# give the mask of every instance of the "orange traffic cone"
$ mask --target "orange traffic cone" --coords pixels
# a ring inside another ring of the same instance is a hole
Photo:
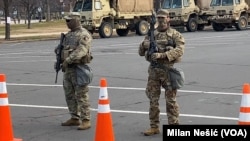
[[[243,93],[241,101],[241,105],[240,110],[239,120],[238,124],[241,125],[250,125],[250,84],[246,83],[243,86]]]
[[[95,141],[115,141],[113,129],[112,123],[112,119],[111,115],[109,102],[107,88],[107,83],[105,78],[103,78],[100,80],[100,84],[99,101],[98,106],[97,121],[96,126]]]
[[[11,119],[10,110],[8,101],[8,97],[6,85],[6,78],[4,74],[0,74],[0,141],[22,141],[22,139],[15,139],[13,136],[12,122]]]

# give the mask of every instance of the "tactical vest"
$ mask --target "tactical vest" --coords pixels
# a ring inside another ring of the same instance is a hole
[[[173,36],[175,33],[175,29],[170,28],[165,32],[160,32],[156,30],[154,32],[155,39],[157,44],[158,50],[159,48],[159,53],[163,53],[170,50],[175,48],[176,46],[176,44],[174,40]],[[170,62],[166,59],[158,59],[157,62],[161,64],[172,64],[180,61],[181,58],[179,58],[175,59],[176,60]]]
[[[82,37],[82,36],[81,32],[83,31],[82,29],[76,32],[70,32],[66,34],[65,39],[63,45],[64,43],[64,47],[63,52],[61,57],[63,61],[75,50],[76,50],[79,45],[79,41]],[[87,55],[83,57],[79,61],[75,61],[72,63],[79,63],[83,64],[90,63],[90,62],[93,58],[90,51],[90,44],[87,44],[86,47],[88,50],[88,51]]]

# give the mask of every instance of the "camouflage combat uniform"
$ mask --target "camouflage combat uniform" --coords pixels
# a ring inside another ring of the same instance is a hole
[[[85,64],[90,63],[91,52],[90,51],[92,39],[92,35],[85,29],[80,26],[77,18],[77,24],[72,26],[70,31],[66,34],[63,43],[62,60],[66,65],[62,68],[64,73],[63,78],[63,86],[65,94],[66,101],[69,111],[71,115],[71,119],[63,123],[62,122],[62,126],[70,126],[81,125],[77,127],[80,131],[88,128],[90,128],[90,117],[91,119],[89,97],[88,93],[89,89],[88,85],[79,86],[77,82],[76,69],[76,65],[81,65]],[[74,15],[70,15],[69,19],[73,18],[74,20]]]
[[[161,92],[161,88],[162,86],[165,90],[166,107],[167,111],[168,124],[179,124],[179,107],[176,101],[176,97],[177,91],[176,89],[172,90],[169,86],[167,71],[166,67],[173,67],[174,63],[180,62],[182,56],[184,52],[184,47],[185,41],[183,37],[179,32],[169,26],[166,31],[162,32],[155,30],[154,34],[157,46],[159,49],[159,53],[161,53],[161,57],[157,61],[158,66],[154,67],[150,65],[148,68],[148,80],[146,90],[146,94],[150,101],[149,116],[151,129],[157,129],[154,131],[152,131],[152,134],[156,134],[159,133],[159,112],[160,114],[159,105],[159,100]],[[150,45],[149,38],[147,35],[140,45],[139,50],[139,55],[145,57],[148,62],[152,61],[150,57],[146,54]],[[147,135],[151,135],[151,130],[149,130]],[[147,134],[144,132],[145,136]]]

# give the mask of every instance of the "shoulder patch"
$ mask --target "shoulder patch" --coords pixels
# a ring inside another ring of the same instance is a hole
[[[80,42],[80,43],[85,45],[90,44],[92,40],[91,36],[85,35],[81,37]]]
[[[88,36],[84,36],[83,39],[83,40],[87,42],[88,40],[89,42],[89,37]]]

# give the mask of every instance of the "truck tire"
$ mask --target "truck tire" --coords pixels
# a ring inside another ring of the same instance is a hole
[[[226,27],[221,24],[215,23],[213,21],[212,26],[214,31],[223,31],[225,28]]]
[[[149,29],[149,23],[143,20],[141,21],[139,21],[136,25],[136,34],[141,35],[146,35],[148,33]]]
[[[110,38],[111,37],[113,33],[113,29],[111,23],[107,22],[103,22],[105,23],[102,23],[99,29],[99,34],[101,38]]]
[[[238,21],[238,23],[236,23],[236,29],[239,30],[243,30],[247,29],[248,23],[247,18],[245,16],[241,16]]]
[[[190,18],[188,21],[187,26],[186,24],[187,31],[192,32],[198,31],[197,30],[197,23],[195,19],[196,18]]]
[[[116,29],[116,33],[120,36],[127,36],[129,32],[129,29]]]

